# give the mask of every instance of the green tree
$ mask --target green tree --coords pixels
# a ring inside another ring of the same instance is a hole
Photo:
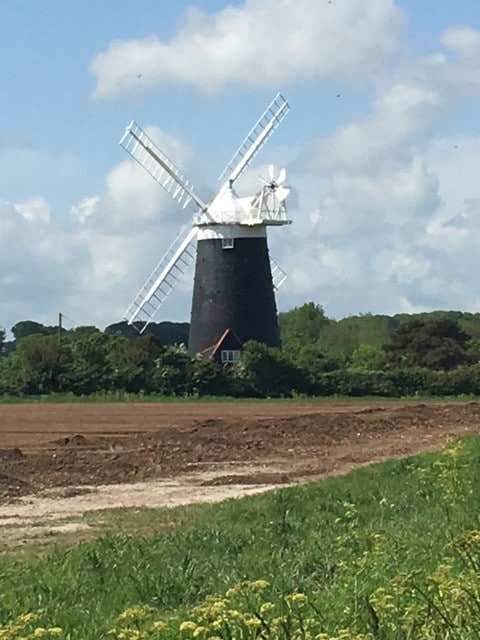
[[[474,363],[480,363],[480,339],[476,338],[472,338],[468,343],[466,347]]]
[[[221,395],[232,395],[232,389],[231,379],[228,368],[223,367],[214,360],[197,358],[192,361],[192,381],[193,389],[199,396],[210,395],[220,396]]]
[[[165,321],[158,323],[152,322],[146,327],[144,335],[146,334],[154,336],[161,344],[168,345],[176,345],[187,344],[188,340],[189,324]],[[134,325],[129,325],[127,322],[123,321],[109,325],[105,329],[105,333],[122,336],[135,340],[140,338],[140,332],[143,327],[143,323],[135,321]]]
[[[330,353],[335,356],[349,358],[355,350],[362,344],[366,344],[381,348],[389,339],[396,326],[396,322],[391,317],[380,315],[364,314],[364,315],[348,317],[338,321],[331,321],[322,332],[319,341],[320,347],[326,352]]]
[[[358,347],[357,347],[349,358],[348,369],[352,371],[380,371],[384,368],[386,361],[386,354],[384,350],[370,344],[362,344]]]
[[[192,392],[192,378],[193,360],[188,354],[185,347],[165,346],[156,360],[152,383],[155,392],[164,395],[183,395]]]
[[[18,361],[18,355],[14,353],[6,357],[0,359],[0,395],[7,395],[20,396],[25,395],[28,391],[27,384],[23,374],[24,373]]]
[[[457,321],[449,318],[419,320],[414,319],[401,324],[393,334],[390,340],[385,346],[385,350],[391,362],[396,366],[419,367],[436,370],[450,370],[460,365],[472,363],[472,357],[467,348],[470,339],[469,335],[461,329]]]
[[[15,385],[18,391],[28,395],[45,394],[64,391],[69,382],[66,382],[69,364],[69,351],[66,345],[60,343],[57,336],[30,335],[25,337],[19,342],[15,351],[9,358],[15,379]]]
[[[303,346],[317,342],[323,329],[330,323],[321,306],[312,302],[308,302],[287,312],[279,314],[279,323],[283,350],[287,353],[293,353]]]
[[[70,354],[70,364],[68,373],[69,387],[71,391],[77,395],[88,395],[103,390],[112,388],[112,369],[108,357],[112,344],[117,338],[108,335],[93,327],[81,327],[62,337],[62,344],[68,345]]]
[[[107,369],[111,372],[111,380],[114,388],[128,392],[135,393],[152,391],[154,387],[154,376],[157,358],[162,354],[162,345],[152,335],[144,335],[133,341],[118,335],[109,344],[109,348],[106,358]]]
[[[16,340],[26,337],[30,335],[52,335],[58,332],[58,327],[45,326],[42,324],[34,321],[28,320],[17,322],[11,329],[13,335]]]
[[[240,360],[233,368],[235,378],[238,384],[237,393],[257,397],[286,397],[291,395],[294,390],[303,391],[305,383],[302,377],[302,373],[279,349],[268,347],[264,344],[249,340],[244,347]]]

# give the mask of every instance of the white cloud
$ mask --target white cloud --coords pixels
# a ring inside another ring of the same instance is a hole
[[[316,0],[247,0],[238,7],[229,6],[210,16],[194,7],[188,11],[180,28],[168,43],[152,36],[141,40],[114,41],[91,61],[90,70],[96,81],[94,96],[100,99],[139,95],[149,88],[166,86],[192,86],[205,93],[216,92],[226,87],[273,88],[295,81],[329,76],[346,78],[350,81],[370,84],[375,76],[382,71],[398,47],[404,24],[404,16],[392,0],[353,0],[329,3]]]
[[[16,322],[23,319],[34,319],[50,324],[54,324],[59,311],[81,297],[85,292],[79,292],[77,285],[79,272],[85,268],[87,257],[83,243],[76,237],[63,231],[45,215],[49,205],[42,198],[32,206],[25,203],[18,205],[6,202],[0,203],[0,235],[2,242],[2,250],[0,254],[0,297],[2,301],[2,316],[0,322],[5,323],[7,329]]]
[[[345,171],[386,170],[396,170],[398,166],[410,161],[411,155],[421,148],[438,126],[439,121],[445,117],[447,103],[437,90],[422,86],[419,82],[402,81],[381,87],[374,101],[372,113],[364,119],[347,123],[327,137],[318,138],[307,144],[297,161],[303,166],[313,171],[325,171],[340,170]]]
[[[404,64],[401,59],[390,79],[384,77],[375,87],[369,115],[341,124],[336,131],[307,143],[290,167],[290,176],[308,174],[312,183],[325,176],[319,194],[308,188],[303,191],[303,205],[315,214],[303,217],[295,241],[296,250],[289,247],[282,265],[295,277],[291,295],[283,293],[286,307],[300,303],[305,293],[324,304],[327,312],[336,317],[366,311],[393,313],[403,310],[443,308],[478,310],[478,296],[473,295],[480,222],[480,190],[477,167],[480,161],[478,138],[447,133],[464,98],[480,93],[477,49],[480,42],[480,32],[469,29],[451,29],[442,34],[442,43],[452,55],[436,54]]]
[[[48,202],[44,197],[38,196],[26,200],[15,205],[16,210],[23,216],[25,220],[37,220],[47,223],[50,218],[50,208]]]
[[[448,48],[457,53],[458,56],[464,60],[472,61],[478,64],[478,58],[480,54],[480,32],[470,27],[453,27],[445,30],[441,36],[441,42]]]
[[[377,273],[377,282],[396,282],[409,285],[428,275],[430,270],[430,263],[428,259],[421,255],[416,255],[408,246],[403,249],[401,248],[394,253],[391,248],[386,249],[382,249],[374,256],[372,261],[374,269]]]
[[[78,203],[72,206],[70,210],[70,214],[73,219],[81,224],[83,224],[92,216],[96,213],[100,197],[96,194],[95,196],[85,197]]]
[[[465,212],[465,201],[474,198],[478,195],[478,168],[480,164],[480,137],[473,135],[469,136],[463,135],[446,136],[443,134],[432,139],[425,153],[426,161],[435,171],[439,184],[438,188],[441,201],[440,210],[442,218],[449,219]]]

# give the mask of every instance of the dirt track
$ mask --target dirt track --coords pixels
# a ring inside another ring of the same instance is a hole
[[[146,504],[151,506],[213,500],[259,491],[267,488],[345,472],[357,466],[437,448],[448,437],[480,432],[480,403],[425,404],[413,403],[368,404],[224,403],[212,404],[152,403],[148,404],[118,404],[0,405],[0,521],[37,512],[45,517],[113,506]]]

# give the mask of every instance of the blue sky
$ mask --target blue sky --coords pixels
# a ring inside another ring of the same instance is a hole
[[[117,143],[131,118],[151,133],[195,183],[200,194],[213,195],[218,174],[273,96],[280,90],[290,102],[291,112],[247,172],[243,185],[248,190],[267,163],[286,166],[292,193],[288,204],[293,225],[270,233],[271,253],[290,276],[276,297],[280,311],[310,300],[320,303],[331,318],[361,313],[388,313],[442,308],[480,311],[476,280],[480,211],[480,110],[480,4],[475,0],[276,0],[170,2],[113,0],[86,2],[3,0],[0,65],[3,93],[0,129],[0,325],[8,329],[16,322],[27,318],[53,325],[60,311],[77,324],[107,325],[118,320],[187,217],[129,159]],[[165,303],[157,319],[189,320],[191,273]]]

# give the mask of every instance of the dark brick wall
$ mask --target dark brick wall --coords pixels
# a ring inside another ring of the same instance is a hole
[[[226,329],[231,329],[242,343],[252,339],[276,347],[280,346],[280,336],[266,238],[235,238],[233,249],[223,249],[221,239],[198,241],[189,338],[189,352],[193,355],[210,346],[218,340]]]

